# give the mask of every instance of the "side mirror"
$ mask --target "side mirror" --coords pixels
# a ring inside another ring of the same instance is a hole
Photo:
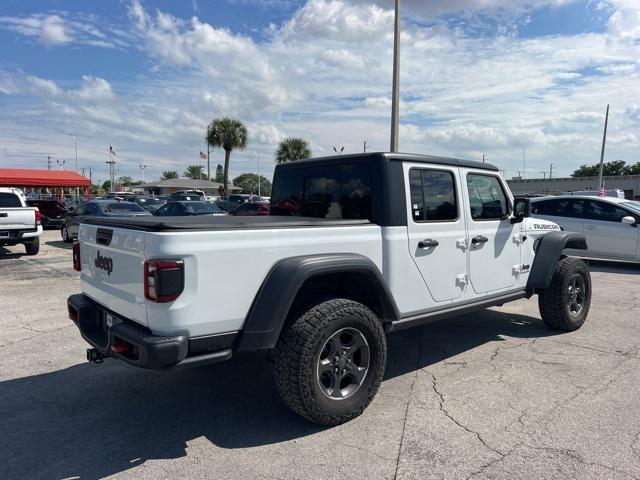
[[[621,219],[622,224],[626,224],[634,227],[638,226],[637,225],[636,219],[632,216],[626,216]]]
[[[512,223],[517,223],[522,222],[524,218],[530,217],[531,213],[531,204],[530,199],[526,198],[516,198],[514,201],[514,207],[513,214]]]

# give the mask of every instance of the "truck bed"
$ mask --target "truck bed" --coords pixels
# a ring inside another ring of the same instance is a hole
[[[305,217],[283,216],[228,216],[224,217],[200,216],[181,216],[177,217],[153,217],[123,218],[87,217],[82,223],[118,228],[153,232],[174,231],[195,231],[271,229],[279,228],[329,227],[367,225],[372,223],[366,219],[358,220],[324,219]]]

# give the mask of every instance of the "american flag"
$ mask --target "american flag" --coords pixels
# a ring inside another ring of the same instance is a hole
[[[600,189],[598,195],[600,197],[607,197],[607,191],[604,187]]]
[[[112,146],[110,145],[109,149],[109,153],[112,155],[116,155],[116,153]]]
[[[201,151],[200,152],[200,158],[204,160],[205,159],[207,159],[207,155]]]

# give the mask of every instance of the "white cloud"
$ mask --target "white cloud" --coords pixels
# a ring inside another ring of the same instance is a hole
[[[372,150],[384,150],[388,147],[393,14],[386,6],[335,0],[310,0],[280,26],[271,26],[262,42],[196,18],[178,18],[165,12],[147,10],[136,0],[128,8],[133,28],[116,36],[135,45],[151,59],[153,68],[143,79],[111,84],[108,79],[87,76],[56,82],[23,74],[0,74],[0,92],[20,100],[4,116],[26,121],[45,118],[51,131],[85,131],[84,145],[94,142],[96,168],[104,168],[103,143],[110,142],[122,150],[121,167],[126,174],[136,174],[137,161],[151,162],[157,170],[197,162],[198,151],[203,149],[204,129],[211,118],[228,115],[243,119],[250,129],[250,148],[261,155],[263,171],[269,171],[276,143],[286,136],[302,136],[311,141],[315,154],[330,153],[332,145],[345,146],[346,151],[361,151],[364,139]],[[614,30],[615,14],[629,7],[620,1],[610,11],[609,32],[528,38],[469,35],[464,29],[450,28],[443,22],[407,22],[403,27],[402,59],[401,150],[479,159],[485,153],[502,168],[514,171],[520,167],[523,146],[531,165],[555,165],[559,174],[566,174],[582,163],[596,162],[605,104],[611,103],[610,135],[613,139],[606,155],[635,161],[640,142],[635,132],[640,128],[639,45],[618,32],[633,32],[633,25]],[[562,2],[488,1],[467,2],[465,9],[520,9]],[[462,2],[404,2],[415,13],[422,4],[431,16],[461,8]],[[256,168],[256,154],[248,151],[233,153],[232,175]],[[80,30],[76,28],[70,35],[77,42]],[[107,41],[94,33],[92,41]],[[24,95],[37,97],[28,103]],[[72,89],[68,82],[80,82]]]
[[[42,26],[41,37],[44,43],[53,44],[62,44],[71,42],[72,38],[65,32],[65,27],[61,18],[57,15],[52,15],[44,18],[42,22]]]
[[[608,30],[615,38],[625,41],[635,41],[640,39],[640,0],[610,0],[612,5],[615,9],[608,22]]]

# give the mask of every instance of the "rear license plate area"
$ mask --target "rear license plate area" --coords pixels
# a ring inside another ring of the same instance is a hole
[[[7,231],[0,231],[0,238],[9,238],[9,232]]]

